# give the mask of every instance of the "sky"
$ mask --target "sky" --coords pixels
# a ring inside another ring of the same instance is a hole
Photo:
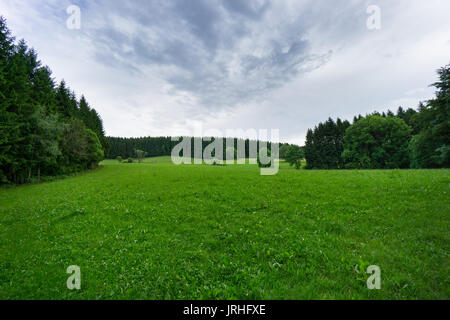
[[[78,95],[84,94],[88,101],[101,115],[107,135],[126,137],[156,136],[213,135],[235,129],[279,129],[281,142],[303,144],[307,130],[330,117],[352,120],[354,115],[419,106],[419,102],[432,98],[436,90],[429,85],[437,81],[436,69],[450,63],[450,1],[446,0],[272,0],[96,0],[0,0],[0,13],[17,39],[23,39],[38,52],[40,60],[51,68],[55,81],[65,80]],[[80,28],[68,28],[74,16],[66,11],[71,4],[80,8]]]

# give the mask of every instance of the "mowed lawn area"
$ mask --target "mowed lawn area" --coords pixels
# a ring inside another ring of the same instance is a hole
[[[294,170],[283,164],[278,176],[261,176],[256,165],[205,166],[173,165],[168,158],[150,159],[142,164],[120,164],[116,161],[105,161],[102,168],[77,176],[42,184],[0,189],[0,299],[430,299],[448,299],[450,291],[449,277],[450,221],[450,170],[336,171],[318,171]],[[368,290],[366,269],[370,264],[381,267],[381,290]],[[75,264],[81,268],[81,290],[68,290],[66,268]]]

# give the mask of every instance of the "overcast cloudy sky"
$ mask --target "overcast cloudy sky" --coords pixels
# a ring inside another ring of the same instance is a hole
[[[204,129],[215,128],[221,130],[239,128],[279,128],[282,141],[303,144],[307,129],[330,117],[352,119],[354,115],[403,107],[417,107],[419,101],[431,98],[435,90],[428,85],[436,81],[436,69],[450,63],[450,0],[273,0],[132,0],[67,1],[63,0],[0,0],[0,11],[16,38],[23,38],[38,51],[41,60],[52,69],[56,81],[63,79],[79,94],[83,93],[101,115],[108,135],[129,137],[134,136],[191,135],[193,128],[203,125]],[[66,27],[67,7],[72,4],[81,8],[81,30],[71,30]],[[367,7],[377,5],[381,10],[381,30],[367,29]]]

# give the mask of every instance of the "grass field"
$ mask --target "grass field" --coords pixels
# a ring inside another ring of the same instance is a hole
[[[119,164],[115,161],[104,161],[104,167],[90,173],[38,185],[23,186],[0,190],[0,299],[373,299],[449,299],[450,170],[408,171],[295,171],[283,163],[278,176],[260,176],[257,166],[174,166],[165,158],[156,158],[141,164]],[[66,268],[71,265],[81,266],[82,290],[69,291],[66,286]],[[381,269],[381,290],[367,290],[365,269],[370,265],[378,265]]]

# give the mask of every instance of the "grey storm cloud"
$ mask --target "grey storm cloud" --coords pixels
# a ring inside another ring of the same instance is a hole
[[[98,61],[113,66],[126,66],[135,72],[152,70],[169,83],[175,92],[180,91],[191,93],[201,103],[206,106],[231,106],[259,96],[288,82],[298,74],[310,71],[323,65],[331,56],[331,51],[313,52],[306,34],[305,18],[296,17],[290,22],[282,21],[283,17],[274,16],[271,1],[215,0],[169,1],[154,1],[135,1],[129,4],[119,3],[109,4],[106,10],[90,10],[90,12],[102,12],[99,20],[103,23],[89,25],[89,37],[98,43],[96,57]],[[129,26],[135,25],[135,30],[130,31]],[[122,22],[114,24],[115,19]],[[267,25],[274,22],[278,25]]]
[[[353,115],[402,107],[413,107],[434,96],[434,89],[428,86],[436,81],[436,69],[447,64],[450,55],[449,20],[446,14],[450,9],[450,1],[446,0],[137,0],[130,1],[116,0],[54,0],[36,1],[0,0],[0,11],[18,39],[25,38],[37,51],[44,64],[50,65],[57,81],[64,78],[76,92],[84,94],[103,117],[107,133],[114,136],[171,135],[189,135],[190,126],[200,123],[209,128],[221,129],[236,128],[280,128],[283,141],[303,143],[307,129],[330,117],[352,120]],[[73,4],[81,8],[81,30],[66,29],[67,7]],[[367,29],[368,5],[378,5],[381,11],[381,29],[376,31]]]

